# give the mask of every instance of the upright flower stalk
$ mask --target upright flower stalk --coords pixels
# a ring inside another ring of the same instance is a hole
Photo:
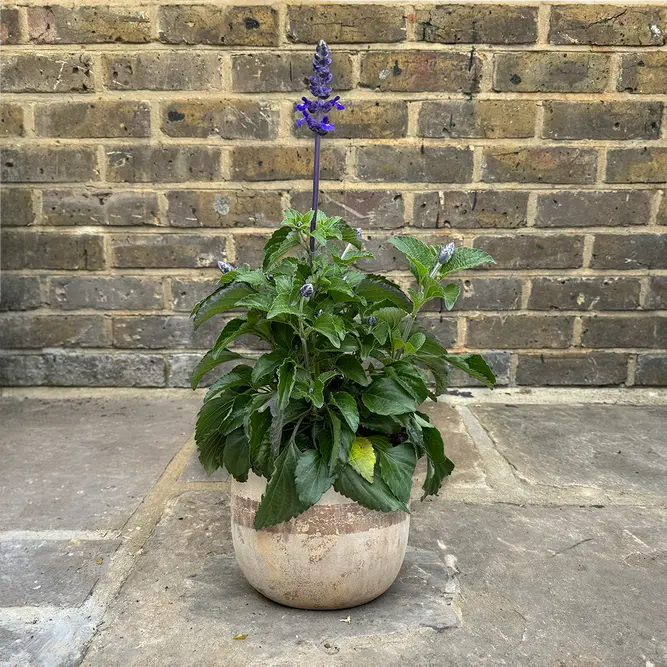
[[[315,230],[319,200],[321,138],[336,127],[329,121],[328,114],[333,108],[341,110],[345,108],[339,101],[339,96],[329,99],[332,92],[330,84],[332,80],[331,67],[332,59],[327,43],[321,40],[316,47],[312,67],[312,74],[309,79],[309,89],[315,99],[311,100],[303,96],[301,103],[296,103],[296,109],[304,116],[297,121],[297,127],[305,123],[315,135],[313,179],[312,208],[314,212],[310,225],[311,233]],[[315,248],[315,240],[312,234],[310,238],[309,258],[311,264]]]

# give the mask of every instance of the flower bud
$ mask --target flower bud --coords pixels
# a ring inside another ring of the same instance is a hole
[[[455,251],[456,247],[454,242],[450,242],[441,248],[438,256],[438,260],[440,264],[446,264],[450,260],[453,255]]]
[[[315,291],[314,286],[310,283],[306,283],[300,288],[299,293],[302,297],[307,298],[311,297]]]
[[[234,266],[227,262],[220,260],[217,262],[219,270],[224,274],[228,273],[233,270],[234,270]]]
[[[377,318],[374,316],[369,316],[367,320],[369,325],[373,326],[374,325],[377,323]]]

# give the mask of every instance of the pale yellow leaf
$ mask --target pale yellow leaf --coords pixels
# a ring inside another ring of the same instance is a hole
[[[373,483],[373,476],[376,459],[375,452],[371,441],[364,437],[357,437],[353,442],[350,450],[349,463],[354,470],[370,483]]]

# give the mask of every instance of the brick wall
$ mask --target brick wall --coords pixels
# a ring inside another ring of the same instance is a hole
[[[189,308],[215,284],[217,259],[258,264],[264,239],[279,220],[282,207],[308,208],[312,151],[310,137],[293,129],[292,104],[304,88],[314,41],[324,37],[334,49],[335,83],[349,109],[337,115],[337,132],[324,142],[323,208],[363,227],[377,258],[367,269],[390,272],[406,284],[410,275],[384,240],[389,233],[406,232],[437,242],[451,240],[488,250],[498,264],[463,277],[463,298],[453,313],[426,312],[424,323],[451,349],[488,351],[501,383],[524,385],[667,385],[667,125],[667,9],[663,3],[610,5],[529,3],[455,4],[364,3],[358,0],[347,4],[173,4],[132,2],[42,6],[22,2],[2,7],[2,268],[0,385],[184,386],[191,365],[217,333],[211,325],[194,334],[188,316]]]

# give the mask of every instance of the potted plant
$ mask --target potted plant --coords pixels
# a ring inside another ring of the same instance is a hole
[[[494,261],[481,250],[447,244],[438,249],[410,236],[397,236],[390,241],[405,256],[415,281],[407,293],[388,278],[357,271],[355,262],[373,256],[363,248],[363,233],[337,217],[329,217],[318,209],[320,139],[335,129],[327,116],[332,109],[344,109],[338,97],[331,97],[330,52],[322,41],[316,48],[310,85],[314,100],[304,98],[296,107],[315,138],[312,211],[286,210],[280,228],[267,240],[262,268],[219,263],[222,274],[214,291],[193,308],[194,327],[226,311],[244,311],[226,322],[214,345],[193,371],[191,382],[195,389],[205,374],[226,362],[237,363],[209,387],[197,419],[195,436],[201,462],[209,473],[224,466],[233,478],[231,496],[233,542],[239,566],[250,583],[264,595],[283,604],[305,608],[343,608],[362,604],[382,594],[396,578],[405,554],[409,525],[408,509],[416,460],[426,457],[425,497],[436,493],[455,465],[445,455],[442,436],[418,406],[428,398],[434,400],[445,391],[449,368],[455,366],[492,388],[495,376],[479,354],[449,354],[432,334],[421,328],[416,316],[428,301],[439,298],[451,310],[459,294],[458,284],[442,282],[453,272]],[[229,347],[239,336],[255,335],[271,348],[252,364]]]

